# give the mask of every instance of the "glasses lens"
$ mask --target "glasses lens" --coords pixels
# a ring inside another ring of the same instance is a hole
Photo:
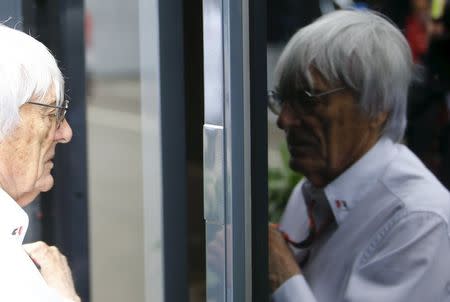
[[[68,102],[66,99],[61,106],[61,107],[57,109],[56,117],[57,123],[57,128],[59,128],[64,120],[65,118],[66,113],[68,108]]]
[[[280,96],[279,98],[279,94],[274,91],[269,91],[268,94],[268,106],[271,111],[276,115],[279,115],[281,112],[282,106],[282,102]]]

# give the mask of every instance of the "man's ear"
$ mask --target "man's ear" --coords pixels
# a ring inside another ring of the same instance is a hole
[[[374,129],[381,129],[387,120],[389,113],[387,112],[382,112],[375,117],[371,119],[370,123],[370,127]]]

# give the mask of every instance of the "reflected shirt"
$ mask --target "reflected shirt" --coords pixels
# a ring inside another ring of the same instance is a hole
[[[450,241],[449,236],[450,198],[449,193],[423,164],[406,146],[394,143],[389,139],[382,137],[372,149],[324,189],[326,200],[332,210],[336,223],[335,227],[322,235],[312,244],[309,257],[302,270],[302,274],[291,277],[273,293],[272,298],[274,302],[340,302],[375,302],[382,301],[405,302],[450,301]],[[280,228],[296,241],[301,241],[307,234],[308,221],[302,187],[308,180],[303,180],[294,189],[280,223]],[[299,262],[306,252],[293,248],[293,253]]]
[[[28,227],[28,216],[18,204],[4,191],[0,188],[0,301],[29,302],[52,302],[69,301],[60,297],[55,290],[51,289],[46,283],[38,270],[28,255],[21,246]]]

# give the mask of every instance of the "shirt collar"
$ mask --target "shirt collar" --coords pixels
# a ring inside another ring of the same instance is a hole
[[[338,225],[342,223],[358,201],[362,200],[367,192],[371,187],[374,182],[380,178],[383,172],[391,160],[396,151],[395,145],[391,139],[382,137],[367,153],[345,171],[337,178],[325,187],[324,191]]]
[[[29,220],[27,215],[24,210],[20,207],[14,199],[7,194],[4,190],[0,188],[0,216],[1,214],[0,223],[0,240],[8,239],[17,241],[20,244],[22,244],[26,231],[28,227]]]

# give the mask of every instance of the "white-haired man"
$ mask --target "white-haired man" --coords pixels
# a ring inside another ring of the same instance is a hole
[[[411,52],[405,39],[398,29],[383,17],[368,11],[338,11],[322,17],[295,34],[282,53],[276,68],[277,88],[269,94],[271,109],[278,114],[278,126],[285,131],[289,151],[291,168],[302,173],[306,177],[294,189],[279,226],[269,226],[269,277],[274,301],[330,302],[429,301],[450,301],[450,241],[449,237],[450,197],[448,192],[409,149],[399,143],[402,139],[406,123],[407,92],[412,76],[413,65]]]
[[[21,207],[27,205],[41,192],[50,190],[54,181],[51,174],[56,143],[68,143],[72,136],[72,130],[65,119],[68,103],[64,99],[64,80],[53,57],[44,45],[22,32],[0,25],[0,40],[3,44],[0,48],[0,204],[0,301],[80,301],[75,291],[70,270],[65,257],[54,247],[50,247],[42,242],[38,242],[22,246],[22,242],[28,225],[28,218]]]

